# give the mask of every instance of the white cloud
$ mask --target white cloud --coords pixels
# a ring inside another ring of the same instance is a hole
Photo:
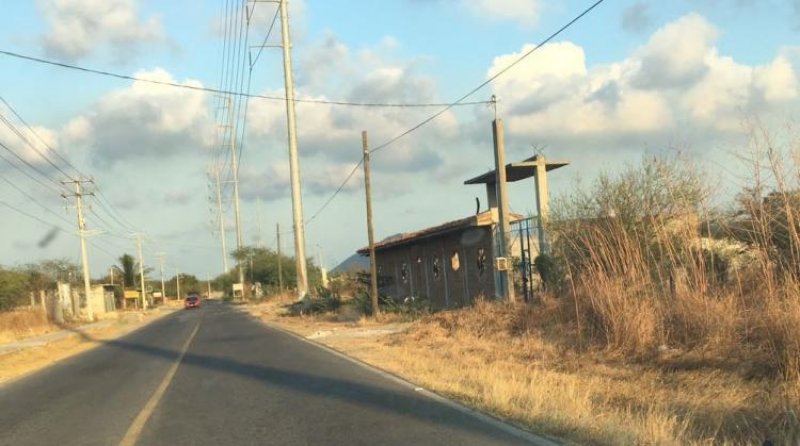
[[[798,73],[788,57],[780,54],[772,61],[762,66],[747,65],[720,54],[715,44],[719,33],[713,25],[697,14],[690,14],[662,27],[643,45],[620,62],[587,67],[582,47],[568,42],[549,44],[497,80],[492,86],[501,101],[501,109],[509,114],[508,125],[515,134],[545,140],[569,140],[586,144],[585,136],[620,138],[699,132],[708,135],[738,130],[741,119],[745,113],[768,113],[783,110],[798,96]],[[497,57],[487,73],[489,77],[530,49],[528,45],[516,53]]]
[[[206,156],[214,141],[214,122],[209,113],[208,102],[209,95],[205,92],[158,85],[137,81],[129,86],[104,95],[85,113],[69,122],[62,131],[62,136],[68,143],[87,146],[93,163],[104,166],[113,164],[121,160],[143,158],[164,158],[177,154],[197,153]],[[170,74],[161,69],[135,73],[138,78],[176,83]],[[203,86],[199,81],[187,80],[182,85]]]
[[[522,26],[529,27],[534,26],[538,23],[542,10],[541,0],[462,0],[462,4],[472,12],[476,16],[480,18],[485,18],[494,21],[501,21],[514,22]]]
[[[258,197],[270,201],[288,197],[290,193],[290,177],[287,164],[282,162],[272,164],[265,171],[252,168],[244,168],[240,169],[241,194],[243,199],[252,200]],[[326,195],[337,189],[345,178],[352,172],[356,164],[341,163],[326,165],[312,169],[302,169],[302,183],[305,197]],[[350,180],[341,190],[346,193],[360,190],[363,179],[363,171],[359,168],[352,176]]]
[[[355,102],[384,102],[401,103],[440,102],[435,82],[429,78],[415,73],[414,62],[399,62],[390,60],[386,55],[386,48],[395,45],[389,38],[374,48],[352,50],[330,34],[299,58],[300,64],[299,72],[315,74],[299,81],[296,95],[299,99],[316,100],[345,100]],[[298,137],[302,157],[347,164],[361,155],[361,130],[369,131],[371,148],[394,137],[416,124],[431,110],[351,107],[322,104],[298,103]],[[415,134],[415,138],[405,139],[379,155],[374,168],[396,171],[434,170],[442,161],[436,153],[443,140],[458,134],[458,122],[452,113],[445,114]],[[279,101],[253,100],[248,118],[251,137],[263,145],[286,147],[285,105]],[[336,60],[325,58],[319,59],[312,56],[330,48],[336,49]],[[330,96],[320,93],[310,95],[307,90],[335,92]],[[280,96],[284,93],[280,90],[263,93],[272,96]],[[359,71],[351,71],[351,66],[360,66]]]
[[[42,37],[42,41],[46,54],[63,60],[74,61],[91,55],[103,47],[114,57],[122,61],[134,53],[143,45],[163,40],[164,36],[163,26],[159,17],[153,16],[143,19],[139,17],[139,0],[36,0],[47,24],[47,29]]]

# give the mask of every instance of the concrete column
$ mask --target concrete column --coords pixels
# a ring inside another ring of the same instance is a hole
[[[488,208],[490,210],[498,207],[497,200],[497,187],[496,183],[485,183],[486,188]]]
[[[548,250],[546,240],[544,227],[548,217],[549,209],[549,196],[546,167],[546,161],[544,156],[540,154],[536,156],[535,179],[536,199],[538,219],[537,229],[538,234],[539,252],[545,254]]]

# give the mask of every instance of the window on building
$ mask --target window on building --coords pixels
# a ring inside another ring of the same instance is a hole
[[[480,277],[484,274],[486,267],[486,254],[484,248],[478,248],[477,253],[477,267],[479,275]]]
[[[459,255],[457,251],[454,251],[451,257],[451,267],[453,271],[457,272],[460,268],[460,260]]]
[[[432,270],[433,278],[437,280],[440,276],[441,271],[439,258],[438,257],[434,257],[432,263]]]

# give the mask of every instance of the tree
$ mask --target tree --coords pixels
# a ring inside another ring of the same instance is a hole
[[[128,254],[123,254],[119,259],[120,264],[120,268],[123,274],[123,286],[128,287],[132,287],[135,285],[136,267],[136,262],[134,259],[134,257]]]
[[[284,285],[289,289],[296,281],[296,272],[294,258],[283,255],[279,257],[277,253],[268,249],[248,246],[233,252],[233,257],[242,264],[245,269],[245,281],[251,283],[259,282],[264,288],[277,289],[279,285],[278,269],[278,262],[280,258]],[[234,270],[215,279],[215,284],[219,289],[223,289],[229,292],[231,285],[237,281],[237,272]],[[309,284],[312,290],[321,283],[321,273],[318,267],[313,264],[313,259],[309,259],[308,272]]]
[[[27,302],[27,294],[28,276],[22,272],[0,268],[0,311],[10,310]]]

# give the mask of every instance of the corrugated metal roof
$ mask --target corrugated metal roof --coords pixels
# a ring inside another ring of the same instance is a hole
[[[490,226],[498,222],[497,208],[492,209],[469,217],[451,221],[435,226],[415,231],[393,235],[382,240],[375,245],[376,250],[384,249],[401,245],[444,234],[465,228],[474,227]],[[512,222],[524,218],[521,214],[510,213],[510,219]],[[369,255],[369,246],[359,249],[357,252],[362,255]]]

